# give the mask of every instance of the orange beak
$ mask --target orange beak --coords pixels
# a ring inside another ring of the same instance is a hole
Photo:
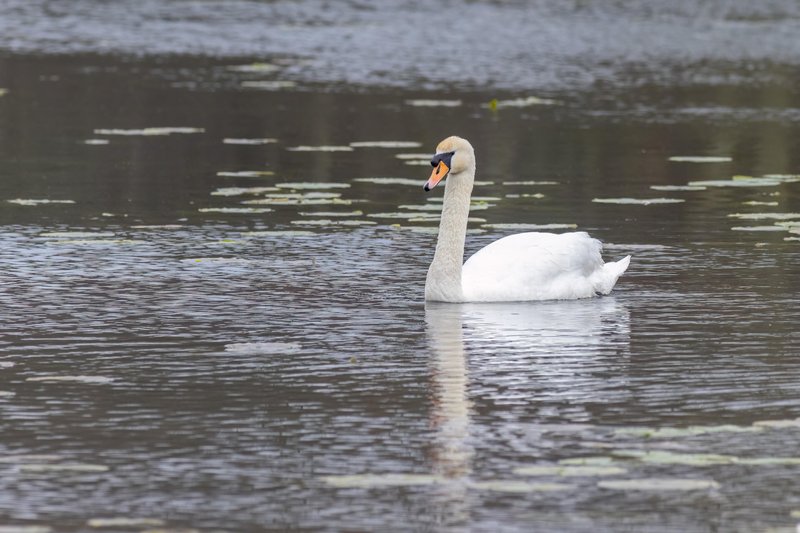
[[[440,181],[446,177],[450,169],[445,162],[440,160],[437,166],[433,170],[428,181],[424,184],[424,190],[427,192],[434,188]]]

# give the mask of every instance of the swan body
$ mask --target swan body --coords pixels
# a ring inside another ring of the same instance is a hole
[[[467,140],[457,137],[449,137],[440,143],[431,163],[434,167],[431,177],[425,185],[425,191],[429,190],[447,176],[438,239],[435,253],[426,278],[425,300],[451,302],[496,302],[571,299],[584,298],[610,293],[620,276],[629,267],[630,255],[616,262],[604,263],[601,255],[602,244],[583,231],[560,234],[531,232],[512,235],[500,239],[479,250],[462,265],[469,207],[475,172],[474,150]]]

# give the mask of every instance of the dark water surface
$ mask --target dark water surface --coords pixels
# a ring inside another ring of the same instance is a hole
[[[731,3],[720,23],[713,9],[697,22],[725,26],[740,17],[744,35],[761,23],[768,40],[752,50],[758,74],[720,43],[697,56],[712,72],[731,71],[727,78],[656,79],[615,61],[612,86],[596,80],[577,87],[556,73],[552,84],[527,84],[523,75],[498,88],[421,90],[439,82],[402,76],[381,85],[366,74],[355,86],[331,70],[303,71],[313,46],[298,37],[299,54],[264,47],[186,57],[182,48],[146,50],[145,58],[90,44],[71,55],[56,55],[32,33],[13,42],[6,31],[0,67],[0,200],[0,525],[32,527],[13,531],[147,530],[250,531],[795,531],[800,509],[800,334],[796,328],[800,309],[800,94],[791,61],[768,45],[792,24],[793,4],[762,3],[758,14]],[[396,154],[428,154],[440,139],[453,133],[469,138],[477,150],[478,174],[468,254],[504,235],[547,223],[585,230],[604,241],[608,260],[632,254],[631,266],[610,297],[574,302],[450,305],[423,303],[425,273],[433,251],[441,190],[421,192],[430,167]],[[47,29],[61,21],[52,1],[6,5],[6,27],[36,18]],[[523,86],[556,103],[504,107],[504,101],[532,96]],[[467,7],[497,17],[522,7],[469,3]],[[592,201],[617,198],[685,200],[677,203],[643,205]],[[382,19],[374,11],[348,3],[343,16]],[[349,147],[364,140],[420,143],[403,147]],[[247,87],[242,82],[289,80],[295,86]],[[293,151],[296,146],[346,146],[350,151]],[[718,162],[669,161],[676,156],[725,157]],[[418,99],[459,100],[459,105],[419,106]],[[713,180],[692,190],[650,189]],[[355,57],[352,71],[372,69],[370,59]],[[98,518],[150,519],[115,526]],[[170,40],[191,42],[189,30],[179,28]],[[689,8],[650,17],[671,22]],[[203,10],[206,32],[221,31]],[[290,9],[284,3],[264,3],[258,9]],[[93,4],[99,17],[114,3]],[[278,65],[230,69],[257,61]],[[241,139],[267,139],[275,142],[243,145]],[[166,127],[194,129],[114,132]],[[324,18],[324,5],[307,16]],[[68,42],[64,28],[52,40]],[[500,97],[496,111],[485,104]]]

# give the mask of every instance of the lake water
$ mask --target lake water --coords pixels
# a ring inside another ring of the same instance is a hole
[[[203,2],[108,5],[7,2],[0,24],[0,277],[0,525],[11,531],[159,530],[187,531],[794,531],[800,519],[800,332],[800,98],[797,56],[796,4],[712,3],[700,14],[687,2],[650,10],[631,1],[604,8],[453,2],[480,32],[510,21],[506,40],[496,35],[464,56],[421,62],[435,24],[408,4],[385,6],[232,2],[225,11]],[[632,254],[631,266],[610,296],[583,301],[453,305],[424,303],[424,279],[434,249],[442,189],[422,192],[434,146],[451,133],[468,138],[476,148],[478,172],[467,254],[505,235],[538,227],[585,230],[604,241],[607,261]],[[398,39],[383,63],[371,47],[388,35]],[[453,35],[444,38],[444,54],[460,45]]]

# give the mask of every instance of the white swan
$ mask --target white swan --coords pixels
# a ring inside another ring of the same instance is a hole
[[[530,232],[507,236],[490,244],[477,252],[462,265],[471,194],[475,175],[475,162],[474,149],[468,141],[459,137],[451,136],[439,143],[431,163],[434,168],[429,180],[424,184],[424,190],[429,191],[447,175],[437,244],[434,257],[427,274],[425,289],[425,300],[449,302],[485,302],[574,299],[610,293],[620,275],[627,269],[630,260],[628,256],[616,262],[604,263],[601,254],[602,244],[583,231],[560,234]]]

